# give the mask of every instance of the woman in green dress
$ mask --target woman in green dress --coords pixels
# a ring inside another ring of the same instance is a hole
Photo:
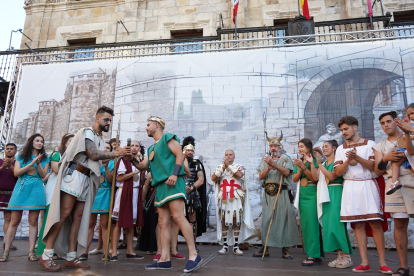
[[[43,254],[44,248],[45,250],[45,245],[42,240],[43,239],[44,227],[45,227],[49,209],[57,177],[58,171],[59,170],[58,165],[62,155],[64,154],[74,135],[75,134],[68,133],[63,136],[60,144],[57,151],[52,153],[50,159],[51,169],[51,173],[48,179],[44,189],[46,201],[46,208],[45,212],[43,216],[43,220],[39,235],[39,239],[37,249],[37,254],[39,255]]]
[[[354,254],[348,234],[346,223],[340,222],[341,201],[343,188],[343,182],[344,180],[342,176],[338,177],[335,173],[334,166],[335,156],[335,152],[338,147],[338,144],[336,140],[325,141],[323,145],[323,154],[327,157],[327,161],[322,164],[318,158],[318,165],[324,176],[327,184],[330,201],[322,203],[322,216],[323,238],[323,247],[325,252],[337,252],[337,259],[336,259],[328,264],[329,267],[346,268],[352,266],[350,254]]]
[[[300,182],[299,195],[299,211],[303,237],[307,259],[301,263],[304,266],[311,266],[319,263],[322,261],[321,256],[324,257],[321,229],[318,219],[317,208],[317,182],[319,178],[319,170],[316,158],[313,156],[312,143],[310,139],[304,138],[298,142],[299,153],[303,156],[301,159],[292,159],[295,165],[293,173],[294,173],[293,182]]]

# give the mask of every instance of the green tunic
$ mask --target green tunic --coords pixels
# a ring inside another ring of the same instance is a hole
[[[322,208],[323,212],[322,216],[323,242],[323,247],[326,252],[334,252],[339,249],[348,254],[354,254],[348,234],[346,223],[340,222],[341,199],[342,197],[343,186],[337,184],[342,184],[344,180],[342,176],[332,181],[328,184],[328,188],[330,200],[330,202],[326,202],[322,204]],[[334,162],[329,165],[323,164],[328,171],[333,171],[334,167],[333,168]]]
[[[149,160],[149,164],[151,169],[152,181],[151,185],[157,188],[154,201],[154,206],[159,207],[169,201],[179,198],[186,200],[186,184],[183,176],[185,175],[184,168],[184,164],[183,164],[175,185],[173,186],[169,186],[165,183],[172,174],[174,170],[176,161],[176,156],[172,153],[167,144],[172,138],[179,142],[181,141],[175,135],[170,133],[164,133],[160,140],[148,148],[148,156],[151,156],[151,153],[154,152],[154,156],[152,160]]]
[[[292,204],[291,204],[287,190],[281,190],[276,206],[272,224],[269,235],[268,246],[273,247],[290,247],[301,243],[301,239]],[[272,197],[263,192],[262,215],[262,232],[262,242],[265,242],[268,229],[272,214],[273,207],[276,196]],[[263,184],[268,183],[280,183],[281,175],[278,170],[271,170],[263,181]],[[293,171],[293,165],[291,160],[288,156],[284,155],[279,159],[275,160],[278,165],[283,166],[284,161],[286,161],[285,167]],[[293,180],[293,176],[291,172],[288,177],[283,177],[283,185],[288,186],[292,184]],[[262,171],[266,170],[267,165],[263,160],[260,169]]]
[[[305,187],[300,186],[299,204],[299,208],[302,231],[304,245],[307,257],[316,258],[324,257],[323,245],[322,238],[321,227],[318,220],[317,205],[317,186],[314,184],[310,184]],[[313,161],[316,169],[318,166],[316,160],[315,157]],[[293,173],[298,173],[298,168],[299,167],[295,166]],[[300,179],[304,178],[309,179],[303,172]],[[305,162],[304,165],[309,168],[309,162]]]

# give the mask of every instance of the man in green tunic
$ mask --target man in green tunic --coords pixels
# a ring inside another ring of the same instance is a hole
[[[201,263],[202,259],[197,253],[195,246],[192,227],[184,215],[186,195],[186,183],[184,179],[184,175],[190,175],[190,171],[187,166],[183,166],[184,158],[180,144],[180,140],[174,134],[168,133],[164,133],[165,121],[160,118],[154,116],[149,118],[146,130],[149,137],[153,137],[155,142],[148,150],[148,155],[141,163],[136,159],[131,160],[132,164],[139,170],[147,170],[150,165],[151,169],[152,181],[151,185],[157,188],[154,201],[154,205],[158,210],[158,223],[161,233],[161,249],[162,251],[160,259],[155,263],[146,267],[146,269],[171,269],[170,252],[171,233],[170,220],[171,216],[178,225],[187,243],[189,251],[189,260],[183,272],[191,272]]]
[[[283,133],[279,138],[275,137],[271,139],[267,138],[270,150],[269,156],[264,156],[261,164],[259,177],[263,182],[263,186],[266,190],[263,194],[262,213],[261,239],[263,244],[265,243],[272,214],[274,204],[282,177],[282,189],[279,196],[274,213],[272,226],[269,232],[268,247],[282,247],[283,258],[288,259],[293,259],[287,248],[301,243],[301,239],[292,204],[289,198],[288,190],[288,186],[292,184],[292,171],[294,167],[289,156],[282,153],[283,148],[281,142],[283,138]],[[261,257],[263,253],[264,245],[259,251],[253,254],[253,257]],[[268,250],[266,250],[265,256],[269,256]]]

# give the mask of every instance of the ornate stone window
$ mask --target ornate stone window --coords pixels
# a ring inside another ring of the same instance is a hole
[[[94,88],[93,85],[90,85],[89,88],[89,92],[93,92]]]

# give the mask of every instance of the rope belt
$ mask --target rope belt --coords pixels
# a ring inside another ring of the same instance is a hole
[[[133,187],[133,189],[139,189],[139,187]],[[119,186],[118,188],[123,188],[123,186]],[[110,189],[112,188],[107,188]],[[105,187],[105,189],[106,189],[106,188]]]
[[[333,183],[331,184],[331,183],[327,185],[329,186],[343,186],[343,183]]]
[[[98,189],[107,190],[111,190],[111,187],[107,188],[100,188]]]

